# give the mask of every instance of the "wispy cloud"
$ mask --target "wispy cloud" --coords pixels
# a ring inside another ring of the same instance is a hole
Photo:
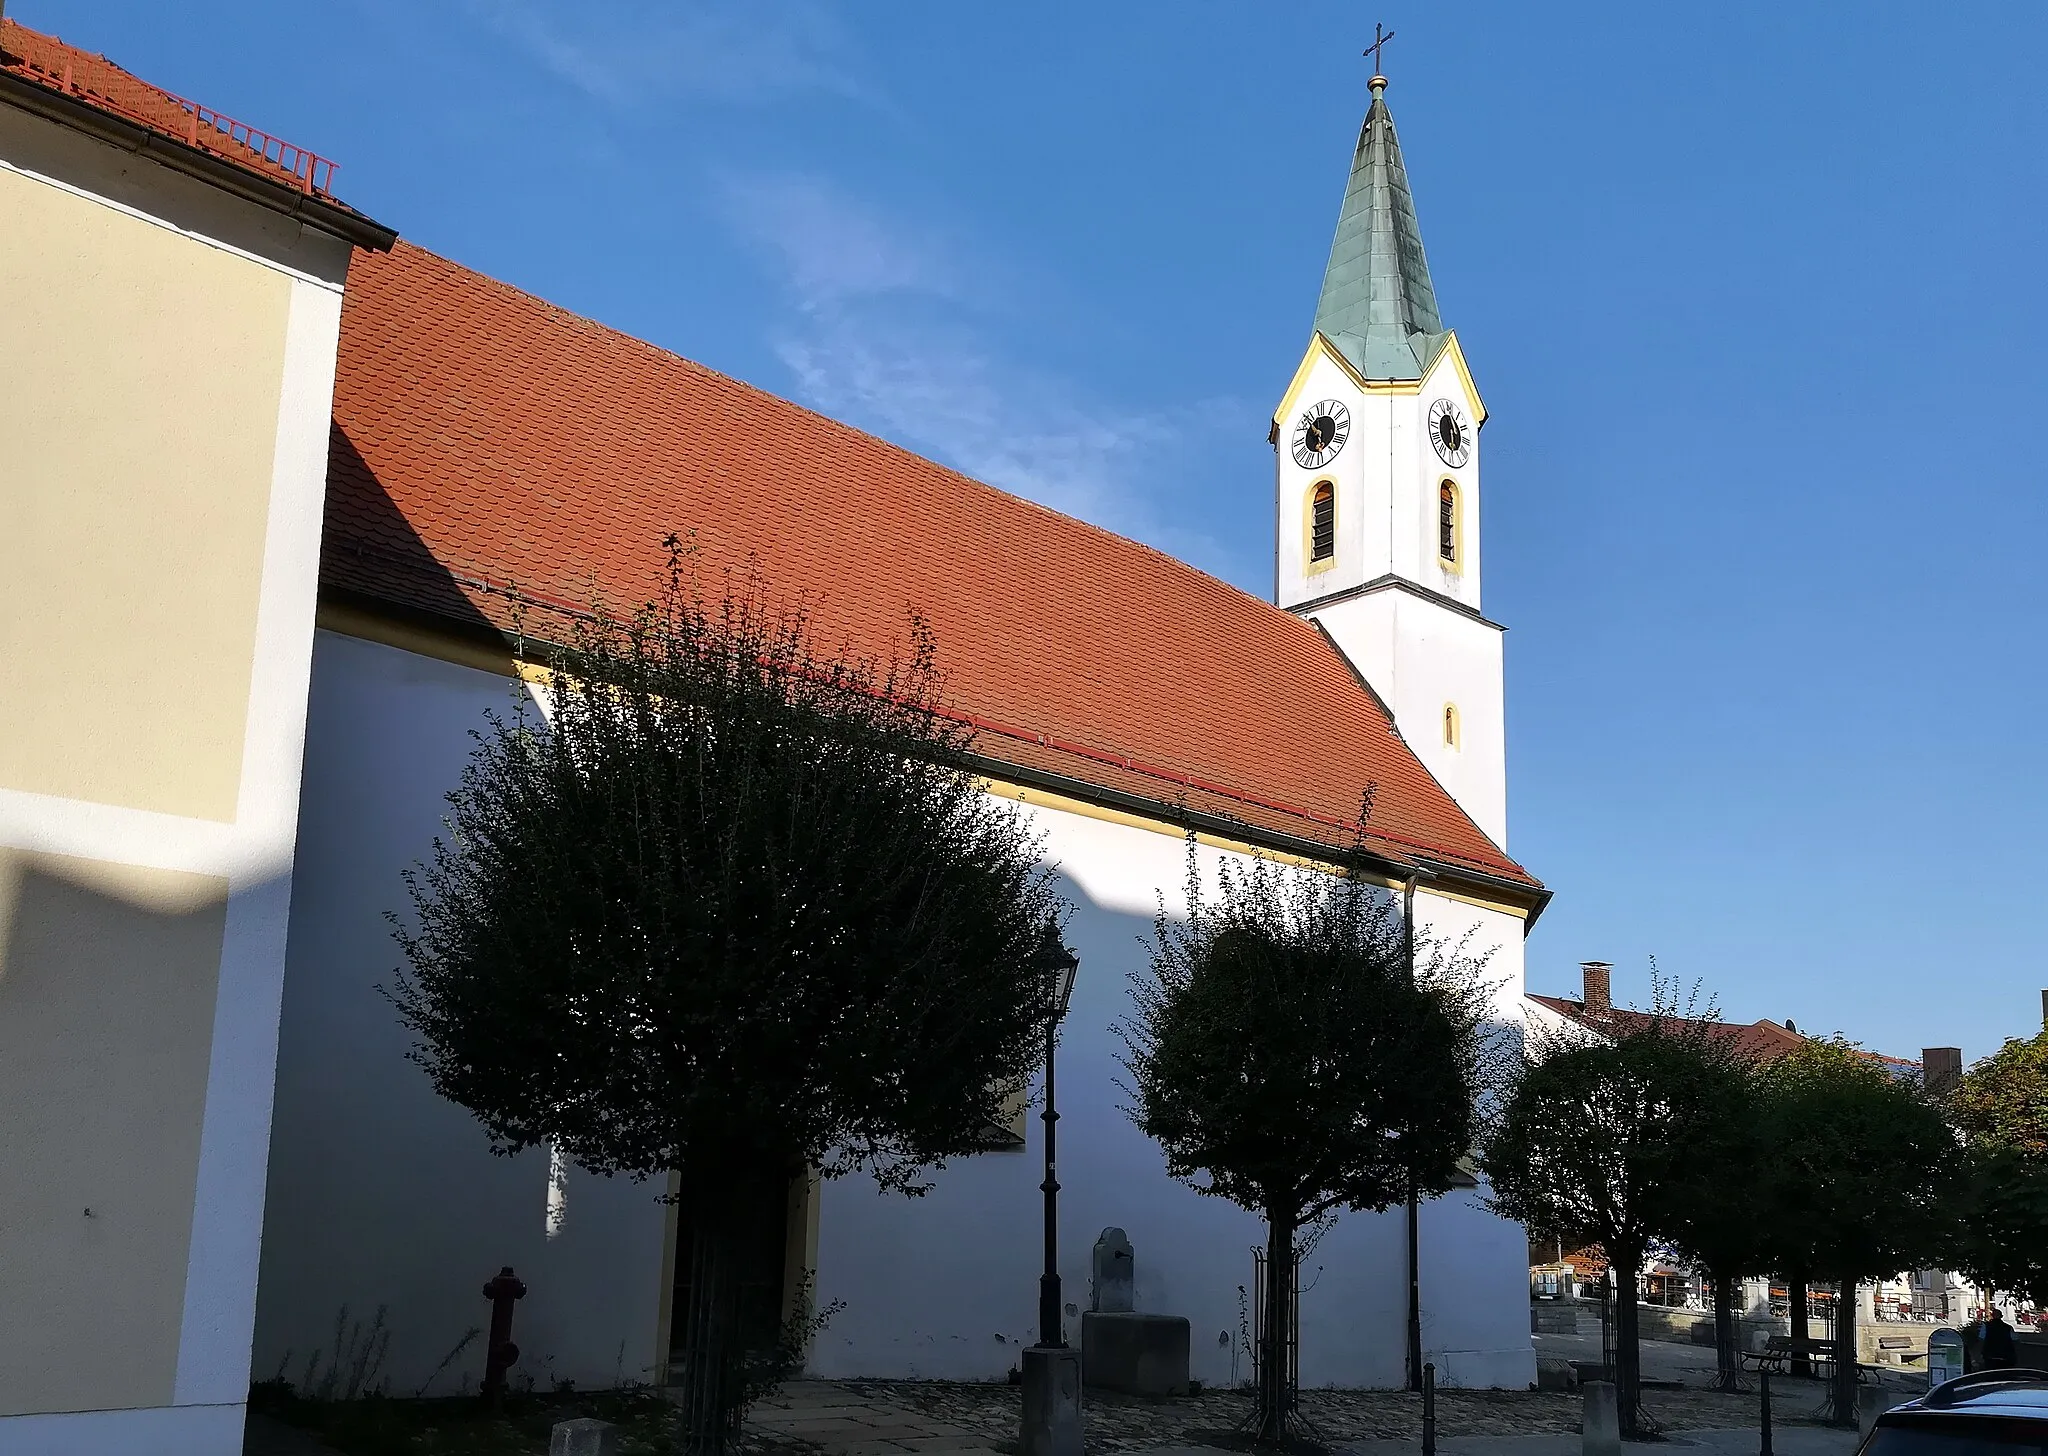
[[[813,313],[885,295],[915,295],[950,300],[959,298],[960,274],[955,262],[957,248],[932,232],[914,233],[816,179],[786,175],[727,180],[719,197],[725,217],[755,249],[771,258],[794,304]]]
[[[848,63],[852,45],[834,9],[815,0],[589,0],[574,4],[548,0],[461,0],[469,12],[566,84],[607,105],[629,109],[681,98],[744,104],[770,102],[798,92],[823,92],[865,101],[875,101]]]
[[[798,394],[818,409],[1052,508],[1141,540],[1221,575],[1238,563],[1222,543],[1173,519],[1176,467],[1203,444],[1221,411],[1213,407],[1133,407],[1117,400],[1092,399],[1072,380],[1021,365],[1000,346],[991,317],[1020,311],[1003,298],[1007,268],[941,228],[901,221],[817,178],[789,175],[727,182],[722,195],[724,216],[778,274],[791,308],[775,333],[776,353],[792,374]]]

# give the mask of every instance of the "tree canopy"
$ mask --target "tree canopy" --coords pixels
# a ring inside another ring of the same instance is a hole
[[[2029,1039],[2007,1039],[1998,1051],[1971,1067],[1947,1101],[1951,1118],[1972,1142],[2007,1147],[2027,1157],[2048,1159],[2048,1028]]]
[[[1762,1069],[1762,1119],[1773,1150],[1772,1251],[1779,1266],[1805,1274],[1852,1279],[1886,1275],[1938,1257],[1945,1222],[1950,1215],[1957,1151],[1956,1139],[1918,1084],[1839,1038],[1810,1041]]]
[[[1955,1267],[1985,1289],[2016,1295],[2040,1307],[2048,1307],[2048,1160],[2030,1157],[2007,1145],[1972,1145],[1966,1152],[1963,1165],[1962,1196],[1949,1259]]]

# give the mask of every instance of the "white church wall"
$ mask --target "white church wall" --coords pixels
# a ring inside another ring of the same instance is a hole
[[[255,1376],[301,1379],[315,1350],[331,1361],[339,1312],[367,1326],[381,1308],[392,1338],[384,1368],[394,1393],[413,1394],[468,1330],[489,1325],[482,1285],[503,1265],[513,1265],[530,1291],[516,1308],[514,1335],[523,1355],[515,1374],[601,1387],[654,1374],[666,1216],[655,1186],[569,1173],[564,1225],[553,1239],[546,1234],[547,1158],[539,1152],[497,1159],[471,1116],[434,1095],[422,1071],[404,1059],[409,1040],[377,988],[390,983],[400,958],[384,913],[404,907],[401,871],[427,854],[485,711],[511,705],[510,680],[321,630],[316,639],[282,1020],[254,1352]],[[485,1353],[480,1336],[436,1378],[433,1394],[480,1381]]]
[[[393,1337],[385,1369],[395,1391],[416,1390],[467,1329],[488,1323],[482,1282],[508,1262],[529,1285],[515,1324],[523,1374],[593,1385],[650,1376],[656,1356],[667,1219],[653,1187],[571,1173],[563,1230],[547,1237],[545,1158],[493,1159],[474,1120],[433,1094],[379,988],[400,961],[384,912],[402,907],[401,871],[426,853],[484,712],[511,702],[508,680],[323,631],[316,646],[256,1337],[255,1374],[298,1377],[314,1348],[331,1349],[338,1311],[367,1323],[381,1305]],[[1219,1383],[1244,1374],[1239,1285],[1250,1286],[1257,1219],[1168,1180],[1160,1152],[1124,1116],[1112,1023],[1124,1014],[1160,893],[1181,902],[1185,847],[1175,835],[1035,804],[1029,807],[1076,910],[1069,938],[1082,963],[1059,1063],[1062,1272],[1069,1305],[1087,1308],[1090,1247],[1104,1226],[1123,1226],[1136,1245],[1140,1307],[1191,1319],[1195,1377]],[[1025,1150],[977,1155],[938,1172],[923,1199],[880,1194],[858,1175],[825,1185],[818,1227],[817,1296],[845,1305],[817,1341],[810,1365],[816,1375],[1002,1379],[1036,1333],[1042,1123],[1032,1117]],[[1424,1206],[1421,1231],[1425,1344],[1447,1383],[1524,1387],[1532,1378],[1523,1233],[1457,1193]],[[1312,1385],[1389,1386],[1403,1379],[1405,1227],[1400,1213],[1342,1216],[1308,1262],[1303,1303],[1303,1379]],[[1522,924],[1514,916],[1420,894],[1420,928],[1491,952],[1505,1026],[1520,1027]],[[480,1378],[483,1351],[474,1343],[435,1383],[442,1392]]]
[[[1129,1008],[1129,974],[1142,968],[1159,893],[1175,908],[1183,904],[1184,848],[1179,839],[1144,828],[1041,807],[1033,814],[1076,910],[1067,940],[1082,962],[1058,1063],[1061,1272],[1070,1340],[1079,1340],[1078,1312],[1088,1307],[1091,1246],[1104,1227],[1123,1227],[1134,1244],[1139,1308],[1191,1320],[1193,1377],[1218,1384],[1249,1375],[1240,1337],[1261,1223],[1223,1200],[1200,1196],[1167,1178],[1162,1152],[1126,1118],[1113,1025]],[[817,1277],[821,1299],[846,1303],[813,1348],[812,1371],[826,1377],[1003,1378],[1034,1338],[1040,1261],[1042,1124],[1032,1117],[1025,1149],[967,1159],[939,1173],[932,1192],[916,1200],[881,1195],[857,1177],[825,1186]],[[1469,1192],[1425,1205],[1420,1236],[1425,1346],[1447,1383],[1525,1387],[1534,1373],[1527,1321],[1526,1241],[1521,1228],[1483,1213]],[[1302,1379],[1310,1385],[1393,1386],[1404,1379],[1405,1215],[1342,1215],[1303,1268]],[[1518,1029],[1522,980],[1521,922],[1507,915],[1422,894],[1417,919],[1423,932],[1491,952],[1502,1025]],[[1223,852],[1204,851],[1209,873]]]

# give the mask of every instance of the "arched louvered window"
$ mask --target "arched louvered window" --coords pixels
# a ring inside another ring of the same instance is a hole
[[[1439,555],[1444,562],[1455,563],[1458,558],[1458,494],[1456,485],[1447,479],[1440,484],[1439,503]]]
[[[1330,561],[1334,555],[1335,511],[1334,488],[1328,481],[1316,485],[1312,497],[1310,539],[1310,562]]]

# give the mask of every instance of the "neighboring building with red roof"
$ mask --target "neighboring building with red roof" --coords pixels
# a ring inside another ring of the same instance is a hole
[[[1582,994],[1576,999],[1528,993],[1525,997],[1525,1019],[1540,1031],[1608,1036],[1642,1028],[1655,1020],[1652,1013],[1613,1004],[1610,962],[1581,962]],[[1708,1026],[1748,1059],[1762,1063],[1781,1058],[1810,1040],[1792,1024],[1763,1019],[1752,1023],[1732,1022],[1716,1016],[1699,1020],[1697,1024]],[[1923,1062],[1867,1051],[1861,1053],[1900,1076],[1923,1076]],[[1945,1065],[1942,1054],[1952,1054],[1959,1072],[1961,1054],[1954,1049],[1930,1048],[1922,1056],[1929,1070]]]
[[[188,1242],[135,1240],[91,1182],[51,1167],[51,1203],[109,1208],[102,1242],[35,1249],[51,1310],[83,1301],[103,1265],[131,1277],[149,1259],[183,1276],[152,1296],[147,1357],[100,1414],[91,1389],[0,1374],[0,1417],[64,1409],[194,1430],[239,1408],[250,1371],[331,1341],[336,1309],[385,1310],[393,1388],[421,1385],[477,1314],[477,1278],[510,1263],[530,1287],[518,1324],[525,1369],[587,1385],[666,1376],[684,1239],[658,1189],[588,1177],[538,1156],[494,1159],[468,1115],[433,1096],[377,988],[395,963],[385,912],[401,903],[400,872],[427,853],[482,716],[520,689],[523,644],[561,637],[594,596],[639,601],[659,582],[666,535],[689,533],[703,573],[752,572],[781,600],[805,600],[819,641],[882,655],[903,644],[913,612],[929,627],[988,790],[1028,816],[1076,909],[1069,937],[1083,964],[1061,1072],[1066,1279],[1083,1290],[1094,1230],[1123,1226],[1137,1247],[1139,1300],[1205,1330],[1235,1329],[1255,1222],[1176,1184],[1120,1111],[1111,1035],[1160,896],[1177,903],[1189,831],[1207,868],[1260,853],[1328,864],[1360,837],[1388,894],[1412,892],[1419,925],[1491,956],[1506,1019],[1521,1003],[1522,939],[1549,892],[1507,852],[1500,628],[1480,610],[1479,398],[1458,342],[1441,322],[1393,124],[1375,77],[1310,340],[1266,432],[1276,449],[1276,606],[1134,542],[1045,509],[396,240],[333,196],[332,164],[144,83],[109,62],[12,24],[0,30],[0,182],[70,232],[26,239],[45,256],[130,224],[169,235],[217,214],[210,252],[249,261],[284,355],[205,332],[232,290],[194,269],[159,277],[137,247],[100,261],[101,290],[51,293],[39,332],[79,357],[134,348],[172,382],[81,361],[51,383],[50,421],[111,413],[166,420],[165,459],[233,442],[242,395],[274,405],[261,463],[280,472],[264,527],[192,489],[131,504],[127,542],[112,515],[28,540],[51,564],[181,546],[176,582],[136,564],[125,637],[153,643],[175,622],[181,672],[112,664],[73,695],[118,702],[158,769],[105,789],[81,777],[96,737],[73,713],[45,756],[74,775],[80,829],[54,839],[5,790],[52,791],[0,756],[1,847],[171,845],[146,862],[218,878],[227,938],[196,1001],[212,1039],[181,1063],[206,1112],[162,1098],[163,1146],[187,1146]],[[1021,1140],[946,1169],[922,1200],[883,1198],[856,1180],[768,1191],[757,1282],[845,1303],[810,1353],[816,1375],[1002,1378],[1034,1332],[1039,1164]],[[1528,1386],[1525,1236],[1461,1190],[1422,1211],[1424,1344],[1446,1384]],[[1404,1378],[1408,1233],[1401,1215],[1346,1217],[1317,1250],[1345,1312],[1303,1355],[1309,1384],[1396,1385]],[[52,422],[30,448],[46,500],[119,503],[147,477],[136,454],[76,460]],[[74,1373],[108,1365],[109,1327],[87,1319],[53,1345]],[[241,643],[259,665],[242,699],[198,669]],[[1226,1379],[1231,1353],[1198,1339],[1193,1376]],[[24,245],[20,211],[0,209],[0,259]],[[438,1376],[453,1385],[481,1372],[474,1348]],[[0,1282],[24,1260],[0,1222]]]

